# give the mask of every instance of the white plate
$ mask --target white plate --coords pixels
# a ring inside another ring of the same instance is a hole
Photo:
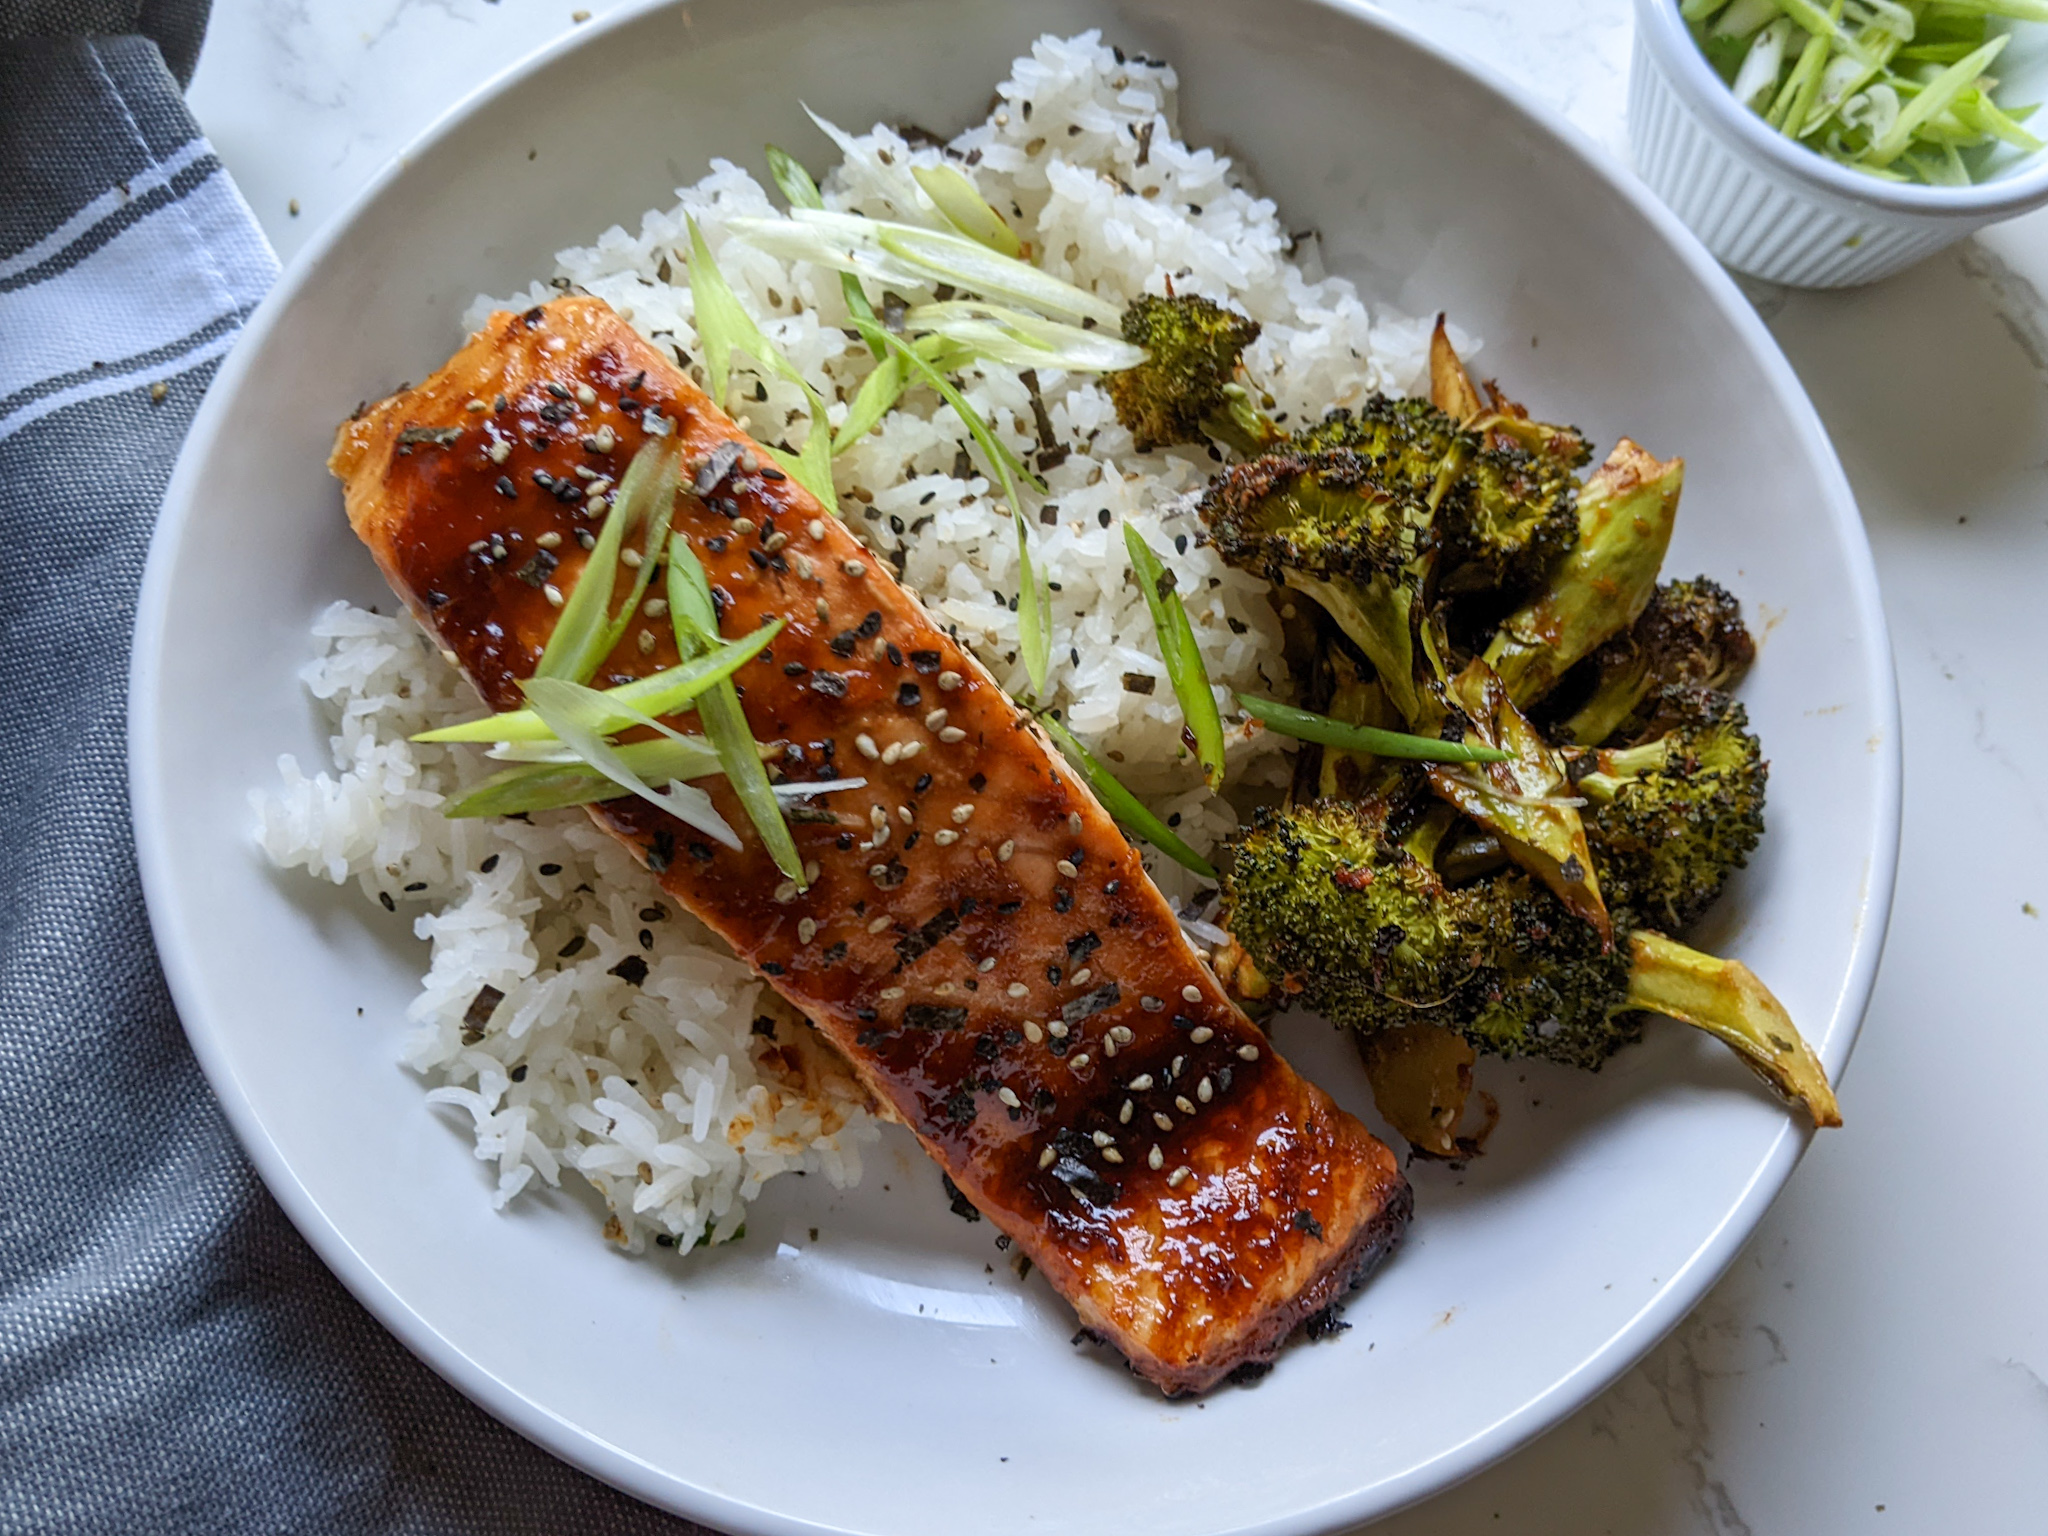
[[[1481,365],[1606,445],[1624,431],[1691,464],[1672,572],[1711,571],[1745,598],[1763,645],[1745,696],[1774,760],[1771,833],[1710,934],[1770,981],[1839,1074],[1876,968],[1894,872],[1899,758],[1890,656],[1863,532],[1827,439],[1786,364],[1737,291],[1665,213],[1556,120],[1364,8],[1299,0],[1054,0],[1033,6],[990,0],[735,1],[640,12],[578,34],[466,103],[397,163],[293,266],[217,379],[181,459],[146,574],[133,677],[132,777],[142,867],[163,960],[193,1043],[243,1142],[285,1209],[350,1288],[421,1357],[493,1413],[575,1463],[650,1501],[741,1532],[1288,1532],[1325,1531],[1429,1494],[1514,1448],[1589,1398],[1655,1342],[1725,1268],[1795,1164],[1807,1134],[1718,1047],[1671,1025],[1597,1075],[1495,1065],[1506,1119],[1487,1156],[1462,1174],[1420,1166],[1411,1240],[1351,1306],[1348,1334],[1288,1352],[1263,1385],[1172,1405],[1070,1337],[1072,1316],[1039,1282],[1017,1283],[979,1227],[948,1214],[932,1166],[898,1136],[851,1196],[788,1179],[757,1207],[744,1242],[710,1254],[622,1259],[598,1239],[591,1207],[568,1193],[493,1215],[483,1168],[393,1058],[423,956],[403,920],[267,867],[251,844],[246,796],[286,750],[315,761],[325,743],[297,682],[310,615],[334,597],[385,598],[322,465],[334,424],[359,399],[422,376],[453,348],[471,294],[509,291],[549,268],[552,252],[668,199],[715,154],[755,162],[763,141],[812,146],[798,98],[846,124],[886,117],[950,130],[981,111],[1010,59],[1039,32],[1102,25],[1110,39],[1176,63],[1188,137],[1235,148],[1293,226],[1320,229],[1331,264],[1412,313],[1445,307],[1488,341]],[[1281,1046],[1355,1109],[1368,1101],[1346,1050],[1317,1024],[1282,1024]]]

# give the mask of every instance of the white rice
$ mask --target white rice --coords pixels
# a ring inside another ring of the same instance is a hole
[[[333,718],[332,769],[310,777],[286,757],[280,787],[254,796],[267,855],[410,911],[433,952],[403,1057],[431,1086],[428,1099],[471,1117],[477,1157],[496,1164],[496,1203],[574,1169],[604,1198],[607,1236],[629,1249],[729,1239],[765,1179],[798,1168],[850,1184],[876,1126],[844,1068],[720,942],[661,898],[635,861],[577,810],[489,824],[444,819],[442,797],[489,770],[475,749],[411,745],[409,734],[476,713],[474,694],[412,623],[335,603],[313,626],[319,653],[302,676]],[[821,181],[828,206],[899,218],[917,194],[907,168],[946,160],[967,170],[1050,271],[1120,303],[1142,292],[1197,292],[1242,309],[1265,327],[1245,366],[1269,411],[1288,424],[1425,381],[1427,323],[1368,310],[1348,280],[1322,275],[1312,239],[1290,240],[1272,204],[1244,188],[1227,158],[1177,140],[1173,70],[1119,56],[1095,34],[1039,41],[1001,86],[994,113],[940,150],[882,127],[844,142],[845,158]],[[1289,697],[1279,624],[1264,581],[1230,569],[1197,542],[1189,499],[1215,467],[1201,448],[1138,454],[1097,378],[1040,370],[1040,394],[1068,457],[1045,473],[1050,495],[1032,498],[1034,551],[1052,580],[1055,701],[1074,730],[1198,850],[1208,851],[1236,825],[1229,802],[1202,794],[1118,524],[1133,523],[1173,569],[1228,720],[1235,690]],[[598,294],[703,382],[682,253],[693,214],[727,278],[782,352],[828,401],[836,425],[873,359],[848,333],[837,275],[769,256],[728,237],[727,219],[779,211],[747,171],[717,160],[674,206],[559,255],[554,276],[520,295],[476,301],[466,323],[573,288]],[[954,474],[969,437],[952,410],[917,390],[875,431],[835,460],[836,485],[849,523],[1014,694],[1029,688],[1017,643],[1018,554],[1006,505],[976,469]],[[723,403],[761,439],[802,442],[803,396],[786,380],[741,369]],[[993,365],[964,376],[966,398],[1023,455],[1038,447],[1026,387],[1013,370]],[[1234,783],[1284,783],[1284,742],[1244,726],[1230,733]],[[1199,882],[1161,857],[1146,861],[1169,898],[1191,898]],[[466,1020],[484,987],[504,994],[487,1018]],[[634,955],[648,967],[639,987],[612,973]],[[1127,689],[1126,675],[1156,679],[1150,694]]]

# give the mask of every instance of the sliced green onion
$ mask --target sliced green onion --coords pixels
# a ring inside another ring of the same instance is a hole
[[[804,110],[814,123],[835,145],[846,159],[862,167],[867,177],[902,216],[936,228],[945,226],[945,221],[930,204],[915,180],[888,156],[860,148],[853,135],[824,118],[804,104]]]
[[[912,166],[911,174],[939,212],[960,234],[1010,259],[1022,259],[1023,245],[1000,214],[983,198],[972,180],[954,166],[943,163],[937,166]]]
[[[639,449],[616,489],[607,518],[561,611],[536,667],[534,676],[566,678],[577,683],[588,681],[616,643],[610,610],[623,538],[632,526],[659,514],[664,528],[680,482],[680,447],[665,439],[647,442]],[[625,610],[630,622],[631,604]]]
[[[1192,872],[1209,881],[1218,878],[1213,864],[1194,851],[1128,790],[1053,717],[1041,716],[1038,720],[1073,766],[1081,773],[1100,802],[1117,821]]]
[[[1908,148],[1916,130],[1934,116],[1943,111],[1975,81],[2003,50],[2010,39],[2010,34],[2002,34],[1940,73],[1924,90],[1902,109],[1888,131],[1874,141],[1864,157],[1868,163],[1881,168],[1888,165]]]
[[[829,511],[837,516],[838,506],[830,469],[830,434],[824,403],[800,372],[781,355],[740,304],[707,247],[693,217],[686,216],[690,239],[688,276],[696,311],[696,325],[714,402],[724,407],[733,351],[741,350],[796,384],[805,395],[811,420],[804,449],[795,454],[767,448],[779,465]]]
[[[1024,262],[1004,257],[961,235],[826,210],[795,209],[788,219],[739,218],[729,221],[728,230],[757,247],[791,260],[801,260],[908,288],[948,286],[989,299],[1002,300],[1056,318],[1120,328],[1121,310],[1094,295]]]
[[[1342,722],[1288,705],[1250,695],[1238,694],[1236,699],[1245,712],[1280,734],[1349,751],[1366,752],[1389,758],[1430,762],[1487,763],[1509,761],[1511,755],[1501,750]]]
[[[912,346],[877,324],[859,326],[863,335],[878,339],[929,385],[953,408],[997,473],[1013,511],[1020,511],[1015,482],[1021,480],[1039,493],[1047,490],[1043,481],[1030,471],[964,398],[964,394]]]
[[[909,386],[909,368],[878,339],[871,344],[882,361],[866,376],[833,440],[833,453],[843,452],[878,425]],[[943,374],[972,362],[974,353],[940,335],[920,336],[912,346]]]
[[[731,679],[727,677],[699,695],[696,708],[705,736],[717,753],[728,780],[779,870],[801,888],[806,885],[800,856],[769,781]],[[680,651],[703,654],[719,642],[718,620],[706,573],[687,539],[678,534],[671,541],[667,581],[668,602]]]
[[[1012,500],[1012,509],[1020,567],[1018,610],[1020,648],[1035,697],[1045,697],[1049,672],[1051,633],[1049,574],[1033,562],[1029,526]]]
[[[723,643],[715,650],[674,667],[601,692],[605,700],[628,706],[635,714],[614,711],[615,718],[599,727],[608,735],[626,728],[637,714],[660,716],[676,712],[716,681],[729,676],[773,641],[785,624],[779,617],[744,638]],[[425,732],[410,738],[422,743],[548,741],[553,736],[535,712],[522,708]]]
[[[579,759],[564,762],[523,765],[493,774],[443,806],[444,817],[457,818],[516,815],[628,797],[635,792]],[[679,741],[663,738],[617,746],[612,750],[633,774],[648,783],[700,778],[719,771],[718,755],[702,738],[686,737]]]
[[[903,317],[907,331],[929,331],[950,338],[989,360],[1017,367],[1060,368],[1075,372],[1117,372],[1146,362],[1147,351],[1122,340],[1119,335],[1051,321],[1016,309],[977,301],[956,300],[910,307]]]
[[[1220,790],[1224,775],[1224,729],[1214,695],[1184,602],[1173,596],[1173,580],[1158,557],[1130,522],[1123,526],[1125,544],[1153,623],[1164,664],[1211,791]]]
[[[643,800],[736,851],[741,847],[738,837],[716,810],[706,793],[686,783],[672,782],[665,793],[654,789],[593,724],[609,716],[612,708],[600,693],[566,679],[533,677],[521,683],[530,704],[554,733],[594,770]]]
[[[766,147],[766,155],[772,177],[792,208],[823,209],[824,205],[821,193],[805,168],[786,152],[771,144]],[[859,319],[873,320],[877,317],[856,275],[842,272],[840,276],[843,296],[849,315]],[[873,350],[879,360],[882,355],[880,350]]]

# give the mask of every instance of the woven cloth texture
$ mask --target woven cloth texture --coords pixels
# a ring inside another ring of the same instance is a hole
[[[163,21],[173,4],[1,3],[0,154],[0,676],[0,1068],[0,1533],[47,1536],[279,1533],[694,1532],[557,1462],[483,1414],[408,1354],[336,1282],[272,1203],[237,1146],[182,1034],[152,947],[131,844],[125,734],[128,653],[138,583],[166,479],[202,395],[276,264],[253,221],[192,122],[156,43],[144,37],[31,38],[71,15],[95,30]],[[182,7],[194,44],[206,8]]]

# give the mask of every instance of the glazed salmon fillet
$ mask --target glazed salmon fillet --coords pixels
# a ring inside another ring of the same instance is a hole
[[[520,314],[499,313],[428,381],[362,411],[341,428],[330,466],[345,484],[347,515],[395,590],[494,710],[515,709],[584,560],[592,491],[616,481],[650,434],[677,437],[686,479],[674,519],[707,568],[728,637],[784,619],[774,645],[736,673],[747,722],[789,780],[865,777],[866,788],[823,796],[830,818],[792,822],[809,887],[784,879],[723,779],[700,782],[744,845],[727,850],[636,797],[590,807],[592,817],[639,854],[654,878],[815,1024],[976,1207],[1015,1242],[1092,1329],[1167,1394],[1197,1393],[1237,1369],[1269,1360],[1292,1331],[1355,1285],[1401,1234],[1411,1194],[1389,1150],[1280,1058],[1197,956],[1119,829],[1032,722],[875,558],[669,361],[600,300],[568,296]],[[609,686],[677,664],[674,636],[658,607],[601,666],[593,685]]]

